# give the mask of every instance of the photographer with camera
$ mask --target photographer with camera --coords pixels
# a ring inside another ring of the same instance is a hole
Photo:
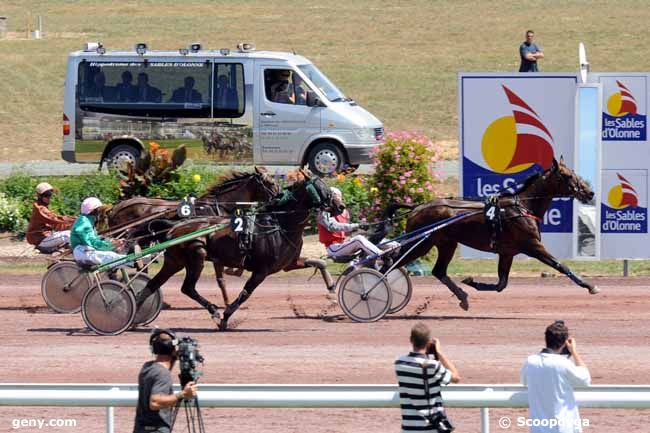
[[[196,382],[190,381],[183,385],[183,390],[175,394],[173,392],[171,371],[178,357],[179,341],[174,333],[168,330],[155,328],[152,332],[149,342],[152,351],[155,356],[154,360],[146,362],[140,371],[138,379],[138,401],[135,420],[134,433],[170,433],[173,425],[173,408],[178,406],[182,400],[195,398],[197,391]]]
[[[402,433],[416,430],[421,431],[443,433],[451,432],[455,429],[445,413],[441,396],[441,386],[447,385],[451,382],[456,383],[460,381],[459,373],[455,366],[442,351],[439,340],[431,337],[430,329],[424,323],[418,323],[411,330],[410,341],[412,345],[412,351],[406,355],[397,359],[394,364],[399,386],[400,402],[402,421]]]
[[[569,331],[563,321],[557,321],[547,327],[545,333],[546,347],[539,353],[529,356],[521,371],[521,382],[528,387],[529,416],[531,423],[530,433],[577,433],[582,431],[580,417],[574,395],[573,387],[580,386],[588,386],[592,379],[586,365],[577,351],[575,338],[569,338]],[[575,364],[568,358],[573,357]]]

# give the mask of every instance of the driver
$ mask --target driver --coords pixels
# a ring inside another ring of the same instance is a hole
[[[367,255],[380,255],[383,251],[380,249],[362,235],[356,235],[346,240],[346,234],[360,229],[367,230],[369,226],[365,223],[349,223],[349,212],[345,209],[340,215],[332,216],[329,212],[322,210],[318,216],[318,223],[319,241],[324,244],[330,257],[334,258],[353,255],[360,250]],[[344,205],[342,194],[338,188],[331,187],[332,197],[333,205],[340,206]]]
[[[113,251],[117,249],[124,247],[124,240],[105,240],[100,238],[95,229],[97,212],[103,203],[96,197],[88,197],[81,203],[81,214],[74,223],[71,230],[70,241],[75,261],[82,264],[99,265],[104,264],[124,257],[126,256]]]

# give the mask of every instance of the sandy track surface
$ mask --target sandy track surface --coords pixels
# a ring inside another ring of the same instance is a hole
[[[208,314],[179,292],[181,279],[172,279],[164,288],[165,297],[174,308],[162,312],[155,323],[198,338],[206,361],[203,382],[212,383],[394,383],[392,360],[408,350],[408,330],[419,319],[429,324],[451,358],[457,363],[465,383],[517,383],[523,359],[543,346],[543,330],[553,319],[564,319],[575,336],[596,384],[650,384],[650,331],[648,327],[650,279],[600,279],[596,281],[603,291],[595,297],[563,278],[514,279],[504,293],[471,292],[470,312],[461,311],[446,289],[429,278],[415,278],[415,296],[404,312],[374,324],[356,324],[342,317],[339,308],[326,299],[321,281],[283,275],[263,283],[246,305],[231,319],[232,331],[218,334]],[[1,379],[5,382],[135,382],[140,365],[150,358],[147,345],[149,328],[141,328],[116,337],[99,337],[86,330],[80,315],[57,315],[46,309],[40,295],[40,276],[3,275],[0,279],[0,335],[6,360]],[[209,409],[204,412],[209,431],[250,432],[399,432],[399,410]],[[40,431],[34,428],[12,429],[12,420],[27,418],[71,418],[77,421],[77,428],[51,428],[47,431],[104,431],[104,408],[28,408],[0,408],[0,431]],[[581,414],[591,422],[587,432],[648,432],[649,411],[584,410]],[[453,409],[449,411],[460,432],[478,431],[479,417],[478,409]],[[134,409],[116,408],[116,432],[131,432]],[[522,428],[500,429],[496,423],[500,416],[525,416],[525,410],[492,410],[492,432],[526,431]],[[221,304],[218,291],[209,277],[202,278],[199,292]],[[231,298],[243,286],[243,279],[229,278]]]

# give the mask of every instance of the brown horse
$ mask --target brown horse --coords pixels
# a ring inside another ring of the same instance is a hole
[[[326,209],[335,215],[344,209],[333,202],[330,189],[321,179],[301,170],[302,177],[288,188],[281,197],[270,204],[262,211],[255,214],[254,223],[249,219],[253,241],[249,249],[242,251],[237,235],[230,226],[205,237],[166,249],[163,267],[139,295],[137,302],[141,302],[157,290],[174,274],[185,268],[186,275],[180,290],[207,309],[215,321],[219,318],[217,306],[209,302],[196,291],[196,284],[203,269],[205,260],[216,262],[233,267],[241,267],[253,273],[235,301],[228,305],[219,324],[220,330],[225,330],[230,317],[250,296],[258,285],[262,283],[266,277],[281,270],[287,271],[310,267],[300,255],[303,241],[303,231],[308,223],[310,210],[316,208]],[[174,237],[196,230],[206,225],[225,222],[223,218],[209,218],[202,221],[187,221],[180,230],[174,229],[172,233]]]
[[[467,310],[469,306],[467,293],[455,284],[447,274],[447,269],[459,242],[478,250],[496,253],[499,257],[498,268],[498,282],[494,284],[476,282],[470,277],[461,281],[477,290],[495,291],[500,292],[507,286],[508,278],[514,256],[521,253],[537,259],[567,276],[578,285],[588,289],[591,294],[596,294],[599,290],[583,280],[550,254],[541,242],[540,224],[554,197],[573,197],[584,203],[591,201],[595,193],[577,174],[567,167],[561,158],[559,163],[554,160],[551,168],[540,174],[531,176],[517,192],[504,194],[498,196],[498,206],[501,210],[501,230],[496,232],[490,230],[483,211],[485,204],[480,202],[443,199],[432,201],[416,207],[408,217],[406,228],[407,233],[443,220],[465,213],[473,214],[432,234],[405,256],[399,258],[398,266],[408,263],[428,253],[434,245],[438,249],[438,258],[431,273],[450,289],[459,300],[461,308]],[[408,245],[401,249],[408,251]]]
[[[262,168],[255,167],[254,172],[250,173],[233,171],[223,176],[196,201],[196,213],[200,216],[206,216],[227,215],[231,214],[236,206],[235,202],[267,202],[278,194],[280,189],[271,176]],[[158,199],[154,198],[136,197],[118,203],[108,212],[107,219],[109,229],[126,225],[140,219],[154,218],[133,228],[130,233],[130,238],[140,238],[139,244],[145,245],[156,239],[156,235],[148,236],[153,233],[161,231],[165,233],[168,228],[179,219],[176,213],[180,201]],[[217,281],[226,306],[229,302],[225,282],[223,276],[224,266],[217,262],[213,262]]]

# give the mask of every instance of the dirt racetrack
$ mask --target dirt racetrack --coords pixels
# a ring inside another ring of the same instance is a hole
[[[339,308],[330,308],[321,282],[299,275],[283,274],[264,283],[230,322],[236,327],[228,333],[217,333],[209,315],[179,293],[180,279],[170,280],[163,292],[173,308],[162,312],[155,324],[169,327],[199,339],[205,359],[204,383],[394,383],[392,361],[408,349],[408,331],[418,319],[431,325],[447,353],[456,363],[465,383],[517,383],[521,365],[527,355],[543,347],[543,330],[548,323],[561,318],[567,322],[592,373],[594,384],[650,384],[650,346],[649,311],[650,279],[597,279],[602,294],[593,296],[563,278],[518,278],[502,293],[470,292],[470,311],[461,311],[446,289],[429,277],[415,278],[415,296],[404,312],[375,324],[359,324],[341,319]],[[93,382],[97,383],[136,382],[140,365],[151,357],[147,348],[148,329],[138,329],[116,337],[99,337],[85,330],[80,315],[57,315],[46,309],[40,295],[40,276],[3,275],[0,281],[0,333],[5,361],[1,376],[3,382]],[[209,432],[374,432],[399,432],[399,410],[269,409],[206,409],[204,413]],[[0,407],[0,431],[42,431],[101,432],[105,427],[104,408],[58,408]],[[649,432],[650,411],[585,409],[580,412],[590,425],[586,432]],[[459,433],[479,431],[479,409],[450,409]],[[13,419],[76,419],[75,428],[12,428]],[[496,424],[500,416],[525,416],[526,410],[491,410],[491,432],[522,432],[521,426],[503,430]],[[116,408],[116,432],[131,432],[134,409]],[[212,300],[220,298],[210,277],[202,277],[199,290]],[[244,279],[229,278],[231,297],[242,287]],[[428,300],[428,307],[419,315],[415,312]]]

